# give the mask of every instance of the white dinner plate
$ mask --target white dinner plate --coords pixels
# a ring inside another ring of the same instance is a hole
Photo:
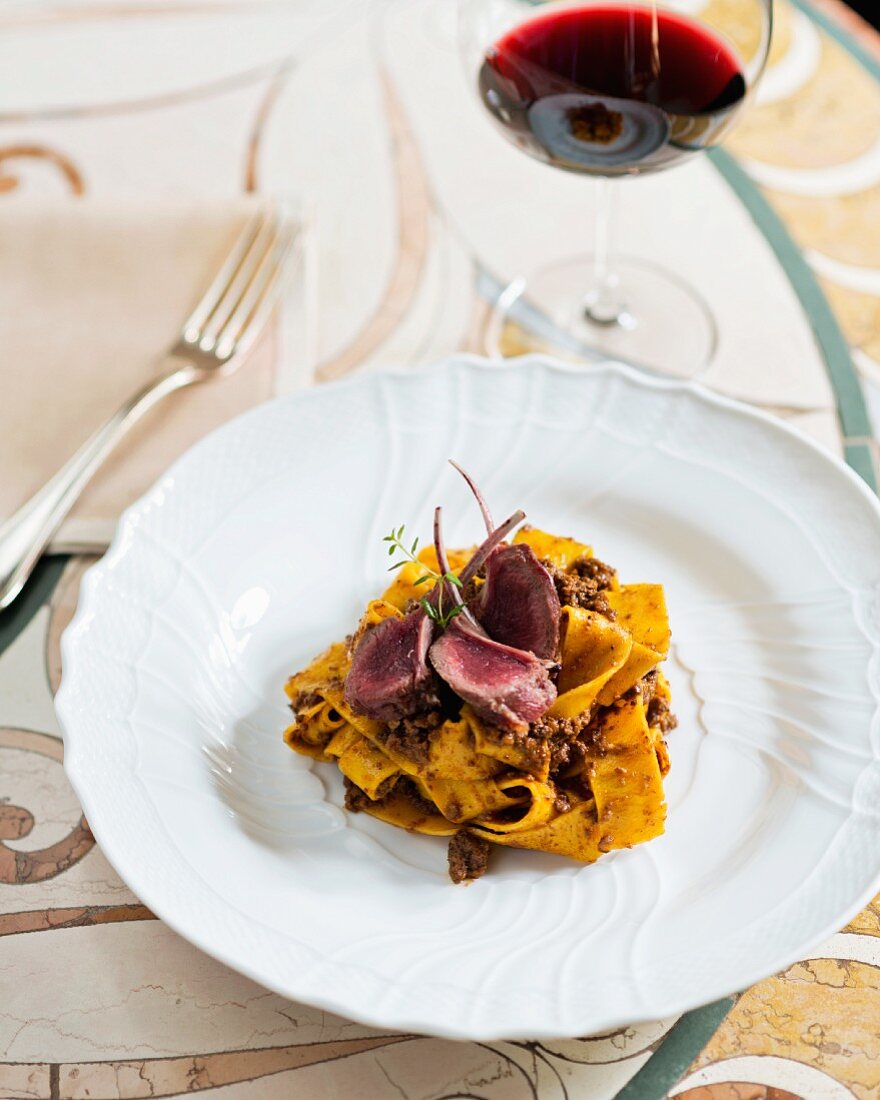
[[[77,616],[63,638],[64,681],[57,701],[68,773],[103,852],[142,901],[194,944],[276,991],[375,1026],[471,1039],[569,1037],[670,1015],[743,988],[803,956],[864,906],[880,881],[880,507],[852,473],[777,421],[687,384],[653,380],[614,365],[580,370],[532,357],[499,366],[462,357],[425,372],[362,376],[255,408],[201,441],[123,518],[111,550],[85,577]],[[628,581],[663,583],[674,637],[668,669],[680,725],[671,735],[666,835],[588,866],[538,853],[494,851],[488,875],[469,886],[453,886],[445,875],[445,841],[405,833],[366,816],[345,814],[336,770],[295,755],[283,745],[285,677],[354,627],[363,605],[388,583],[382,535],[395,525],[428,536],[433,505],[445,505],[448,544],[470,545],[481,537],[480,516],[448,457],[472,471],[499,517],[522,506],[533,524],[586,541]]]

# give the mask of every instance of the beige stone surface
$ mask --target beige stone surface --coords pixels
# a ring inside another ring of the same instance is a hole
[[[760,9],[765,0],[710,0],[700,11],[701,16],[734,45],[742,58],[749,60],[753,58],[759,47],[761,35]],[[792,44],[792,8],[784,0],[774,5],[774,25],[768,64],[773,65],[785,56]]]
[[[865,231],[866,226],[880,225],[880,184],[874,187],[851,194],[840,195],[832,202],[818,197],[772,193],[769,197],[801,247],[814,249],[842,262],[869,268],[880,268],[880,235]]]
[[[826,294],[835,311],[836,316],[852,348],[860,348],[872,358],[880,361],[880,298],[874,295],[860,292],[839,285],[827,279],[822,279],[821,283]]]
[[[844,931],[876,937],[880,937],[880,896],[871,902],[867,907],[850,922]]]
[[[855,64],[845,50],[827,37],[823,37],[821,62],[818,69],[794,97],[755,107],[745,117],[728,141],[731,152],[759,162],[789,168],[810,169],[842,164],[863,154],[880,140],[880,88],[868,73]]]
[[[110,197],[148,193],[166,200],[196,194],[235,204],[242,185],[315,193],[320,211],[321,358],[327,375],[392,363],[422,364],[465,344],[476,349],[486,312],[473,290],[474,260],[543,259],[547,248],[571,248],[572,227],[590,219],[583,183],[528,164],[486,130],[472,139],[469,94],[448,91],[455,119],[425,109],[434,78],[458,63],[447,23],[410,7],[404,23],[384,28],[389,84],[363,63],[373,45],[361,26],[344,31],[334,52],[305,59],[301,85],[288,73],[265,74],[214,99],[208,89],[140,113],[117,101],[109,112],[0,121],[0,274],[22,273],[15,308],[16,351],[4,392],[25,394],[16,414],[0,407],[8,475],[0,480],[0,513],[41,480],[47,462],[108,410],[174,328],[180,299],[203,281],[223,247],[210,211],[186,218],[174,269],[127,267],[147,331],[125,370],[107,372],[126,345],[119,332],[96,342],[96,355],[59,374],[68,340],[88,341],[94,333],[66,296],[79,292],[75,256],[89,255],[87,225],[109,224]],[[121,882],[93,841],[64,775],[51,698],[61,677],[59,637],[74,611],[85,560],[74,560],[52,600],[0,657],[0,1100],[172,1096],[207,1090],[219,1100],[271,1100],[293,1096],[321,1100],[431,1100],[457,1096],[499,1100],[603,1100],[612,1096],[661,1043],[673,1020],[555,1044],[459,1044],[383,1033],[279,998],[197,951],[159,922]],[[827,957],[806,960],[746,992],[689,1072],[713,1071],[713,1080],[681,1091],[686,1100],[820,1100],[835,1085],[859,1100],[880,1097],[880,903],[877,898],[827,945]],[[791,95],[752,109],[730,146],[751,161],[800,170],[846,165],[880,141],[880,87],[824,34],[818,70]],[[832,398],[805,319],[777,287],[770,302],[764,285],[747,288],[736,310],[746,336],[710,383],[762,403],[830,450],[841,450]],[[138,492],[191,437],[271,392],[278,371],[270,347],[252,375],[154,420],[90,497],[93,514],[112,521],[121,501]],[[841,194],[769,195],[797,243],[851,267],[880,273],[880,179]],[[720,189],[701,169],[646,189],[630,209],[629,234],[659,248],[665,238],[656,210],[673,211],[676,196],[700,222],[714,249],[746,232],[749,220],[715,202]],[[880,362],[880,297],[826,278],[821,283],[850,344]],[[148,255],[165,256],[181,222],[150,218],[145,210],[125,231]],[[34,235],[30,199],[68,201],[86,195],[103,200],[72,218],[59,212]],[[358,102],[332,101],[324,128],[314,128],[304,89],[346,86]],[[794,39],[792,11],[782,0],[770,64],[783,63]],[[65,221],[72,254],[55,270],[47,233]],[[727,23],[746,0],[709,0],[709,17]],[[91,290],[114,302],[124,296],[100,265]],[[530,349],[528,334],[507,332],[509,353]],[[754,263],[774,264],[765,243],[754,236]],[[726,260],[735,287],[744,286],[735,248]],[[468,152],[452,186],[444,177],[450,159]],[[414,63],[420,78],[411,95],[399,95]],[[760,326],[785,316],[786,332],[766,331]],[[530,223],[522,229],[523,194],[530,196]],[[15,417],[35,427],[23,443]],[[412,42],[434,46],[413,62]],[[166,12],[170,35],[185,13]],[[31,240],[35,252],[21,265],[22,242]],[[104,233],[101,256],[119,246]],[[749,29],[734,34],[747,52]],[[364,122],[384,111],[375,130]],[[145,16],[131,9],[127,26]]]
[[[845,1083],[859,1100],[873,1100],[880,1091],[880,1034],[877,1027],[880,992],[880,947],[876,947],[874,964],[835,958],[818,958],[799,963],[779,976],[757,985],[744,994],[692,1068],[743,1055],[777,1056],[810,1065]]]

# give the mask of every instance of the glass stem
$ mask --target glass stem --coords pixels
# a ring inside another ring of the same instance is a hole
[[[618,324],[624,311],[623,305],[619,297],[618,280],[613,269],[613,225],[617,202],[617,187],[612,179],[598,176],[595,181],[595,232],[594,255],[594,285],[587,297],[584,309],[587,320],[595,324],[609,326]]]

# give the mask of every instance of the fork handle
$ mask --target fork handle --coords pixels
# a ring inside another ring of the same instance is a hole
[[[107,422],[94,433],[50,480],[0,527],[0,611],[9,606],[17,597],[52,538],[95,473],[133,424],[164,397],[199,380],[204,375],[194,365],[178,362],[174,367],[166,370],[132,396]]]

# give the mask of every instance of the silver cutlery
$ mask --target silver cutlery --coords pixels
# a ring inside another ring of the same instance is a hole
[[[154,379],[135,393],[108,421],[93,434],[51,480],[0,527],[0,610],[14,602],[53,536],[97,470],[136,421],[168,395],[199,382],[235,371],[267,322],[283,288],[287,264],[298,238],[298,228],[282,208],[270,208],[255,215],[244,229],[199,303],[184,323],[176,341],[160,359]]]

